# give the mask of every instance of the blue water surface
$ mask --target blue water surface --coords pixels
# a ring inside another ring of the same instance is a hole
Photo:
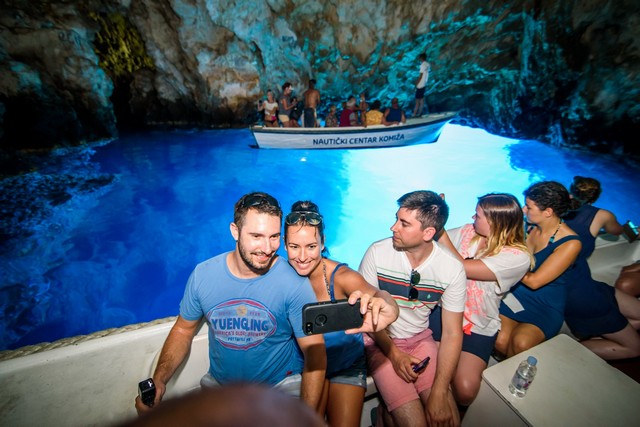
[[[422,188],[444,193],[452,211],[447,226],[454,227],[471,221],[477,197],[491,191],[510,192],[522,200],[522,192],[531,182],[554,179],[568,185],[575,174],[600,179],[604,190],[597,206],[612,210],[620,221],[639,219],[640,201],[636,196],[640,166],[600,154],[558,148],[534,141],[519,141],[493,136],[481,130],[447,124],[438,143],[394,148],[346,150],[269,150],[250,148],[254,142],[249,130],[153,132],[124,137],[94,150],[91,160],[94,170],[117,177],[112,183],[95,192],[83,193],[56,207],[46,222],[34,225],[33,233],[0,257],[3,289],[0,308],[5,315],[1,322],[0,350],[176,315],[186,280],[194,265],[234,246],[229,230],[235,201],[244,193],[257,190],[269,192],[279,199],[286,213],[295,200],[310,199],[319,205],[326,221],[327,243],[331,257],[357,267],[369,243],[388,236],[397,207],[396,200],[404,193]],[[65,173],[75,165],[61,165],[59,173]]]

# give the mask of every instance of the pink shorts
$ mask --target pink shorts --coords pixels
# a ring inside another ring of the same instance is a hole
[[[376,386],[386,405],[389,412],[394,410],[413,400],[420,399],[419,394],[424,391],[430,389],[433,385],[437,363],[438,346],[432,337],[431,329],[426,330],[408,339],[392,339],[398,349],[422,360],[429,355],[431,359],[426,369],[420,374],[415,382],[407,383],[397,375],[390,361],[370,337],[365,334],[365,348],[369,371],[375,382]]]

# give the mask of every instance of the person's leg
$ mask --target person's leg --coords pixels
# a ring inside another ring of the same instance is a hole
[[[520,323],[512,332],[506,355],[509,357],[527,350],[545,341],[545,336],[542,330],[533,324],[527,323]]]
[[[328,424],[332,427],[358,427],[360,424],[361,414],[364,402],[365,389],[361,387],[347,384],[335,383],[331,383],[329,389],[329,397],[327,409],[327,416]]]
[[[496,339],[495,348],[501,355],[506,356],[513,331],[520,323],[516,321],[503,315],[500,315],[501,324],[501,328]]]
[[[427,427],[425,411],[422,403],[420,399],[415,399],[391,411],[391,415],[392,425],[400,426],[423,427]],[[386,420],[384,425],[387,425]]]
[[[640,302],[637,298],[618,289],[615,289],[615,297],[621,314],[627,318],[632,327],[636,329],[640,329]]]
[[[605,334],[601,338],[596,338],[580,341],[583,345],[605,360],[613,360],[631,358],[640,356],[640,336],[636,330],[628,323],[627,326],[620,331],[610,334]]]
[[[623,267],[621,272],[615,283],[615,288],[621,291],[634,297],[640,296],[640,262],[636,262],[636,263]]]
[[[322,393],[319,404],[318,405],[318,413],[320,414],[324,414],[327,412],[330,389],[330,381],[327,379],[325,379],[323,387]]]
[[[463,351],[461,355],[453,381],[453,396],[460,405],[467,406],[471,404],[477,395],[481,384],[482,377],[482,373],[487,366],[486,362],[476,355]]]

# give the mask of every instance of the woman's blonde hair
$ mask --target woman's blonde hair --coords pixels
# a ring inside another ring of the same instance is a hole
[[[524,221],[524,216],[522,208],[517,199],[513,195],[505,193],[490,193],[478,198],[478,205],[485,215],[490,227],[490,234],[486,236],[487,242],[487,247],[478,254],[481,257],[489,257],[497,254],[505,247],[511,247],[520,249],[529,255],[532,268],[535,260],[525,244]]]

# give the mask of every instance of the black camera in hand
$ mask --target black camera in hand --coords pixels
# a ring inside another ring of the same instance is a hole
[[[152,378],[147,379],[142,381],[138,384],[139,396],[143,404],[150,407],[153,407],[155,399],[156,393],[156,388],[154,382]]]

